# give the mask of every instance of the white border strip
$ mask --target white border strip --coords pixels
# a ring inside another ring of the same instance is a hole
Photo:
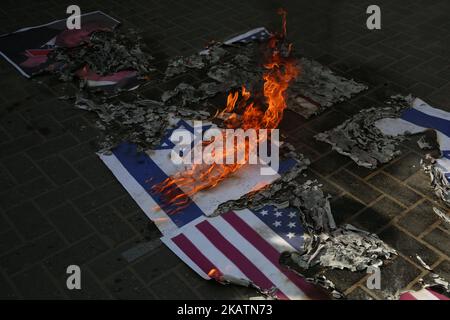
[[[152,208],[158,207],[158,205],[141,185],[129,173],[115,155],[109,155],[97,154],[100,158],[110,170],[121,184],[125,188],[129,194],[144,212],[155,224],[162,233],[164,235],[171,234],[178,229],[177,225],[173,222],[163,210],[154,211]]]

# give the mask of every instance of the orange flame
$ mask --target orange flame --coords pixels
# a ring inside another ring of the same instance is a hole
[[[217,280],[220,281],[222,276],[221,272],[217,269],[216,268],[212,268],[208,273],[208,275],[209,277]]]
[[[282,17],[282,33],[276,33],[269,39],[268,44],[271,54],[264,66],[266,70],[263,76],[264,83],[263,90],[266,106],[262,106],[251,100],[251,92],[243,86],[239,92],[230,92],[227,98],[227,106],[215,115],[221,118],[227,128],[258,129],[272,129],[277,128],[282,119],[286,104],[285,94],[290,82],[298,75],[299,71],[294,60],[288,57],[293,46],[288,46],[287,53],[282,54],[282,47],[286,34],[286,12],[281,8],[278,12]],[[178,207],[173,213],[189,204],[191,197],[203,190],[213,188],[237,171],[244,164],[195,164],[185,171],[168,178],[152,189],[165,197],[167,205]],[[250,145],[247,140],[244,144],[240,145],[235,144],[231,150],[226,149],[222,152],[224,160],[230,154],[234,155],[245,150],[245,160],[248,160],[249,151],[258,144],[254,143]],[[269,137],[258,136],[258,139],[268,139]]]

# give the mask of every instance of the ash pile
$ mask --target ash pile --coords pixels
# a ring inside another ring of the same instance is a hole
[[[88,88],[93,89],[108,89],[110,90],[102,90],[109,93],[133,88],[149,78],[154,74],[155,70],[153,66],[153,57],[149,52],[139,33],[134,29],[124,30],[115,29],[113,30],[105,30],[93,32],[90,36],[88,40],[84,41],[75,47],[56,47],[49,55],[49,60],[53,61],[46,71],[57,75],[60,80],[66,82],[79,81],[80,89]],[[113,89],[103,85],[95,85],[95,81],[115,82]]]
[[[421,162],[422,167],[425,172],[429,175],[430,179],[430,184],[436,195],[440,199],[450,208],[450,184],[448,170],[440,164],[442,160],[440,158],[436,158],[428,154]],[[436,213],[450,226],[450,214],[440,213]],[[440,212],[438,208],[434,209]]]
[[[390,161],[400,154],[399,145],[405,138],[402,136],[386,136],[376,125],[376,121],[387,118],[396,118],[400,117],[401,111],[409,107],[410,103],[410,98],[406,97],[396,96],[386,101],[384,107],[380,108],[372,108],[364,109],[332,130],[317,134],[315,138],[319,141],[325,142],[330,144],[334,150],[341,154],[348,156],[360,166],[372,169]]]
[[[198,120],[209,118],[209,112],[198,110],[190,110],[173,106],[168,106],[159,101],[144,99],[140,97],[135,97],[129,102],[121,100],[107,100],[100,102],[80,96],[76,97],[75,106],[77,108],[95,113],[98,117],[97,126],[101,131],[102,135],[99,144],[99,153],[108,153],[116,146],[124,141],[136,144],[139,151],[153,149],[159,145],[162,138],[167,131],[173,124],[172,119],[181,118],[194,118]]]
[[[204,80],[195,84],[184,82],[180,83],[174,88],[163,93],[162,98],[163,102],[185,106],[207,105],[209,99],[217,95],[236,90],[243,86],[253,91],[262,86],[262,76],[264,72],[264,66],[262,62],[266,36],[259,41],[228,43],[215,42],[202,52],[185,57],[177,57],[169,61],[165,74],[165,79],[169,80],[182,75],[192,75],[196,78]],[[303,57],[297,57],[297,62],[300,75],[290,85],[287,91],[288,103],[288,108],[306,118],[320,113],[327,108],[339,102],[345,101],[358,93],[367,89],[366,85],[357,82],[352,79],[347,79],[336,74],[328,68],[313,60]]]

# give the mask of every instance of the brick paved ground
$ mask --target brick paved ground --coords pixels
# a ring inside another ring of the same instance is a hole
[[[6,61],[0,61],[0,298],[244,298],[255,294],[250,290],[220,285],[202,280],[158,242],[159,233],[94,154],[97,133],[92,124],[95,118],[56,99],[66,88],[56,80],[31,81],[21,77]],[[410,92],[450,112],[450,2],[446,0],[423,0],[375,1],[382,9],[382,30],[370,32],[365,27],[365,8],[373,1],[307,1],[295,0],[284,4],[289,13],[289,34],[297,49],[342,73],[368,83],[371,89],[349,102],[339,105],[320,116],[306,122],[291,112],[282,125],[285,133],[313,162],[308,174],[323,182],[325,190],[333,196],[332,205],[339,222],[347,221],[377,233],[400,252],[400,256],[382,272],[382,285],[411,288],[428,272],[417,263],[416,254],[450,279],[449,248],[449,231],[431,211],[435,199],[428,188],[428,178],[418,169],[421,152],[413,141],[405,145],[402,157],[375,171],[359,168],[348,159],[332,152],[328,146],[314,141],[311,137],[317,132],[333,127],[361,108],[379,104],[387,94],[399,92]],[[208,0],[186,1],[111,0],[105,1],[33,1],[3,0],[0,9],[0,34],[22,27],[41,24],[65,16],[66,5],[77,3],[84,12],[100,9],[122,20],[125,27],[136,27],[144,31],[146,40],[154,51],[169,56],[197,51],[209,40],[222,38],[258,26],[279,27],[279,21],[275,13],[279,1],[228,1]],[[328,276],[353,298],[380,297],[379,292],[365,289],[364,275],[332,271]],[[65,289],[64,271],[68,264],[80,264],[83,271],[83,290],[74,293]],[[129,256],[136,252],[136,246],[147,248],[145,255],[134,260]],[[152,96],[158,89],[142,88],[145,95]]]

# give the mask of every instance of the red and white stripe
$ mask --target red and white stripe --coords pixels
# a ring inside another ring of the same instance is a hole
[[[399,300],[450,300],[449,298],[432,290],[428,289],[423,289],[416,291],[412,291],[406,292],[401,295]]]
[[[230,212],[218,217],[210,218],[203,217],[179,230],[178,234],[163,237],[162,241],[181,258],[194,270],[205,279],[214,279],[218,280],[230,277],[251,282],[264,290],[276,289],[276,296],[280,299],[323,299],[327,298],[319,288],[307,282],[300,276],[279,264],[280,252],[288,250],[296,250],[291,245],[269,228],[254,214],[249,209],[236,212]]]

